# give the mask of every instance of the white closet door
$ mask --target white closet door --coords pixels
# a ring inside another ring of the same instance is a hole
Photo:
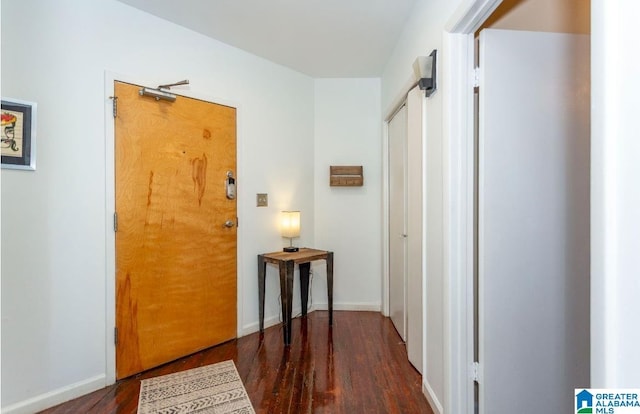
[[[424,271],[423,267],[424,251],[424,235],[423,216],[424,212],[423,187],[424,170],[423,119],[424,92],[416,87],[407,94],[407,222],[407,336],[406,341],[408,358],[410,362],[419,372],[423,374],[423,334],[424,330],[423,315],[423,302]]]
[[[567,413],[573,410],[574,388],[589,386],[589,164],[590,142],[589,107],[589,36],[515,31],[483,30],[480,35],[479,244],[479,302],[480,414],[540,413]]]
[[[407,307],[406,303],[407,267],[407,232],[406,228],[407,204],[407,161],[407,109],[404,105],[390,121],[388,126],[389,152],[389,277],[389,295],[390,317],[403,341],[406,341],[406,336]]]

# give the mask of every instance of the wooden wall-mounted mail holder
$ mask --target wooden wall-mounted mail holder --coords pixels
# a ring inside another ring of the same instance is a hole
[[[363,166],[330,166],[330,186],[363,186]]]

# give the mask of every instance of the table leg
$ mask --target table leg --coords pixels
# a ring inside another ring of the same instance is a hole
[[[307,316],[308,299],[309,287],[309,283],[310,263],[299,263],[300,273],[300,279],[301,283],[300,288],[301,299],[302,311],[302,316]]]
[[[285,346],[289,346],[291,341],[292,321],[292,294],[294,265],[294,261],[280,261],[279,266],[281,293],[283,328],[283,337]]]
[[[262,333],[264,330],[264,319],[265,297],[265,287],[266,267],[266,263],[263,255],[258,255],[258,276],[259,310],[259,331]]]
[[[328,300],[329,322],[331,326],[333,322],[333,252],[328,252],[326,261],[327,269],[327,278]]]

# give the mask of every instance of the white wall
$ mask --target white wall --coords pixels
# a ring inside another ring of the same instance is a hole
[[[334,250],[334,309],[380,310],[381,298],[381,238],[382,206],[381,202],[382,174],[381,168],[382,152],[380,122],[380,79],[317,79],[315,83],[315,208],[315,243],[318,248]],[[364,185],[360,187],[329,187],[329,165],[363,165]],[[313,280],[313,296],[315,304],[326,304],[326,280],[323,275]],[[314,266],[314,273],[317,269],[323,271],[323,266]]]
[[[256,253],[278,249],[284,242],[277,233],[277,214],[283,208],[296,208],[304,211],[301,244],[314,244],[313,104],[314,81],[310,78],[156,18],[113,0],[57,0],[27,0],[2,2],[2,95],[38,102],[37,172],[2,170],[2,410],[14,408],[33,411],[81,389],[87,390],[103,386],[106,378],[107,330],[106,298],[107,266],[107,218],[113,207],[106,204],[105,107],[109,102],[104,95],[105,70],[153,82],[191,79],[190,92],[238,104],[240,249],[239,276],[244,284],[241,328],[246,331],[257,330]],[[255,208],[256,192],[269,192],[269,208]],[[280,310],[276,300],[267,302],[266,316],[276,318]],[[278,291],[274,276],[268,283],[267,297],[277,297]]]
[[[426,131],[427,177],[425,190],[427,199],[426,214],[427,244],[426,251],[426,316],[425,320],[426,342],[425,374],[422,379],[427,396],[436,412],[443,412],[445,400],[446,336],[446,276],[445,260],[446,230],[444,203],[444,150],[442,114],[443,96],[446,91],[442,90],[443,80],[446,75],[442,70],[443,44],[443,33],[445,25],[461,2],[453,2],[441,0],[419,0],[401,36],[382,77],[382,102],[383,116],[387,116],[413,81],[412,64],[416,57],[427,55],[434,49],[438,49],[438,91],[426,102]]]
[[[632,0],[592,0],[592,134],[591,263],[591,386],[596,388],[611,387],[627,388],[640,386],[640,331],[637,327],[640,313],[640,263],[637,258],[640,244],[640,187],[637,180],[640,175],[640,143],[637,131],[637,110],[640,93],[640,61],[637,54],[628,52],[636,49],[640,38],[637,26],[640,15],[640,4]]]

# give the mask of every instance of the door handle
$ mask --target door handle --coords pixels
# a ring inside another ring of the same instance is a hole
[[[228,228],[234,227],[235,223],[233,220],[227,220],[226,222],[225,220],[224,226]]]

